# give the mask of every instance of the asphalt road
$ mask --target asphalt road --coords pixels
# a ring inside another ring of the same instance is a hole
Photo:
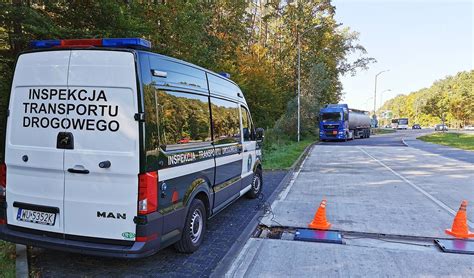
[[[416,139],[420,135],[420,132],[407,132],[405,131],[403,136],[404,138],[404,142],[410,147],[416,148],[430,153],[437,154],[441,156],[470,163],[474,163],[474,152],[465,151],[459,149],[441,145],[429,143],[424,142]],[[474,135],[474,131],[468,131],[460,130],[458,131],[448,131],[451,132],[470,134]],[[424,134],[434,132],[433,130],[422,130],[421,134]]]
[[[321,145],[334,146],[404,146],[404,145],[401,139],[407,135],[408,133],[412,133],[412,130],[403,131],[405,130],[401,130],[394,133],[384,134],[374,136],[373,134],[370,138],[363,139],[359,139],[351,140],[346,142],[336,141],[338,142],[331,141],[325,142],[321,142]],[[417,131],[413,131],[414,134]]]
[[[276,188],[285,175],[286,171],[278,171],[274,172],[264,172],[264,183],[262,199],[253,200],[241,198],[209,221],[207,230],[203,244],[198,251],[190,255],[177,253],[171,246],[148,258],[137,260],[115,259],[88,256],[38,248],[34,248],[30,253],[29,259],[33,273],[43,277],[162,277],[208,277],[233,244],[235,240],[243,231],[257,211]]]
[[[466,200],[471,204],[468,208],[468,225],[474,230],[474,163],[450,157],[449,152],[435,152],[421,142],[417,148],[404,145],[405,138],[409,141],[431,130],[408,130],[349,142],[323,143],[315,146],[289,185],[272,204],[272,217],[263,218],[261,227],[286,231],[281,239],[263,236],[249,239],[228,270],[227,277],[300,277],[304,276],[339,277],[384,277],[443,276],[470,277],[474,272],[474,256],[442,253],[434,244],[433,238],[452,238],[443,231],[450,226],[462,200]],[[332,224],[331,229],[342,232],[344,245],[295,241],[293,229],[307,227],[322,199],[327,199],[326,214]],[[469,155],[473,152],[461,151]]]

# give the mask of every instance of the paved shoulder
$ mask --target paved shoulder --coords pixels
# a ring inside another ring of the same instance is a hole
[[[262,239],[250,239],[244,249],[234,267],[227,273],[227,277],[411,277],[415,276],[424,277],[468,277],[474,272],[474,261],[471,256],[431,252],[429,247],[417,250],[402,250],[390,247],[376,248],[362,244],[357,246],[317,243],[312,243],[280,240]]]
[[[273,172],[264,172],[264,183],[262,199],[253,200],[241,198],[209,221],[205,239],[201,248],[192,254],[179,254],[172,247],[159,251],[156,255],[138,260],[130,260],[94,257],[37,248],[34,248],[30,260],[34,272],[39,274],[43,277],[82,277],[86,276],[103,277],[140,277],[145,276],[156,277],[208,277],[212,272],[248,224],[257,211],[277,187],[287,171],[277,171]]]
[[[272,204],[272,214],[262,219],[260,236],[249,240],[226,274],[230,277],[333,277],[366,277],[443,276],[470,277],[474,271],[474,261],[470,255],[456,255],[443,253],[433,244],[433,238],[449,238],[443,230],[449,228],[462,199],[474,204],[474,164],[449,158],[422,150],[395,144],[401,135],[415,132],[405,131],[373,141],[360,140],[350,144],[320,144],[315,146],[300,168],[294,175],[290,184]],[[331,229],[341,231],[344,245],[296,241],[290,236],[296,234],[296,229],[307,227],[322,199],[327,199],[326,215],[332,224]],[[468,216],[468,224],[472,230],[472,212]]]

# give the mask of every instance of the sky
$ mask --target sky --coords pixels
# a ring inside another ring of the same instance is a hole
[[[360,33],[359,41],[366,49],[369,57],[375,58],[378,62],[370,65],[369,70],[359,71],[355,77],[348,75],[342,77],[344,97],[341,103],[348,103],[349,107],[373,111],[374,103],[374,82],[376,73],[385,70],[390,70],[378,76],[377,83],[377,109],[381,105],[381,99],[385,101],[400,94],[406,94],[429,86],[435,81],[462,71],[474,69],[474,0],[397,0],[334,0],[332,4],[336,6],[336,18],[338,22]]]

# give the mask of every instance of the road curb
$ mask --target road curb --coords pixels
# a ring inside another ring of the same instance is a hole
[[[15,266],[16,273],[16,277],[19,278],[25,278],[29,277],[28,261],[27,252],[27,246],[18,244],[16,244],[16,268]]]
[[[236,240],[232,246],[224,256],[210,276],[211,278],[224,277],[225,275],[232,265],[232,263],[237,256],[243,248],[248,240],[251,236],[254,230],[255,230],[264,214],[263,210],[259,210],[253,217],[247,226]],[[315,145],[319,142],[314,142],[305,148],[305,149],[302,153],[289,169],[287,173],[279,184],[266,201],[267,203],[272,204],[284,188],[288,185],[295,170],[299,168],[302,162],[314,145]]]
[[[405,142],[405,138],[402,138],[401,140],[403,145],[406,145],[404,146],[409,147],[409,145]]]

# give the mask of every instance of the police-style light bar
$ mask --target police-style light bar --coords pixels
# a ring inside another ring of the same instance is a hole
[[[37,40],[31,41],[31,48],[56,48],[79,47],[105,47],[140,48],[151,49],[151,42],[147,40],[139,38],[112,38],[108,39],[76,39],[54,40]]]
[[[220,75],[228,79],[230,79],[231,76],[230,73],[224,72],[219,72],[219,76]]]

